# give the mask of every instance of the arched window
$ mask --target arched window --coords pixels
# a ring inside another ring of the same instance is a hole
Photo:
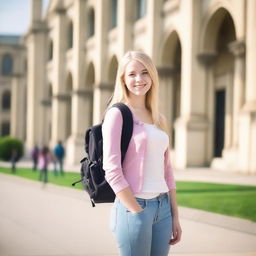
[[[88,25],[89,25],[88,29],[88,33],[89,37],[93,36],[95,32],[95,18],[94,9],[92,9],[94,8],[90,9],[89,14],[89,20]]]
[[[53,42],[51,39],[49,45],[48,59],[50,62],[53,58]]]
[[[138,19],[143,18],[146,14],[146,6],[147,8],[146,0],[137,0],[137,16],[136,18]]]
[[[11,104],[11,95],[10,91],[5,91],[2,96],[2,109],[5,110],[10,110]]]
[[[118,8],[117,7],[118,3],[117,0],[112,0],[111,6],[112,8],[111,24],[111,29],[116,27],[117,25],[117,15],[118,11],[117,13]]]
[[[73,23],[72,20],[69,24],[68,29],[68,49],[71,49],[73,46]]]
[[[11,75],[13,71],[13,60],[11,55],[7,54],[3,56],[2,63],[2,75]]]
[[[10,135],[10,123],[8,122],[3,122],[1,125],[1,136],[5,136]]]

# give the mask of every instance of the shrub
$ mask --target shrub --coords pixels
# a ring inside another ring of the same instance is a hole
[[[19,139],[8,136],[6,136],[0,138],[0,159],[7,161],[10,160],[14,149],[16,152],[16,160],[20,160],[18,159],[23,156],[23,142],[20,140]]]

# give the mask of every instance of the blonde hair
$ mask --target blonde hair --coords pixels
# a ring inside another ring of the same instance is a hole
[[[110,108],[114,104],[118,102],[122,102],[124,103],[128,101],[128,90],[125,84],[124,79],[125,70],[128,63],[133,60],[140,62],[147,70],[152,80],[152,84],[149,90],[146,95],[146,108],[150,111],[154,124],[160,128],[168,133],[167,125],[165,119],[163,115],[159,113],[159,82],[158,73],[156,68],[151,59],[148,55],[143,52],[137,51],[128,51],[122,58],[118,67],[116,78],[114,91],[111,99],[108,105]]]

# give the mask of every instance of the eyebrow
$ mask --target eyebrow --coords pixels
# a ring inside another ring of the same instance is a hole
[[[134,70],[130,70],[126,73],[134,73],[136,71]],[[143,70],[140,71],[142,72],[146,72],[144,71],[148,72],[148,70],[147,69],[143,69]]]

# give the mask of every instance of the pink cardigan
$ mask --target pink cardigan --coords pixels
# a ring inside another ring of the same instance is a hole
[[[121,153],[120,146],[122,126],[123,121],[121,111],[117,108],[113,107],[108,110],[105,116],[102,127],[103,145],[103,168],[105,171],[105,178],[115,192],[116,193],[128,187],[129,187],[134,194],[140,192],[142,188],[143,176],[143,167],[144,161],[143,161],[147,147],[147,141],[144,123],[139,120],[133,112],[133,118],[134,122],[133,133],[123,164],[123,169],[121,163]],[[170,162],[169,148],[167,148],[164,155],[165,163],[165,179],[169,190],[176,189],[176,187]]]

